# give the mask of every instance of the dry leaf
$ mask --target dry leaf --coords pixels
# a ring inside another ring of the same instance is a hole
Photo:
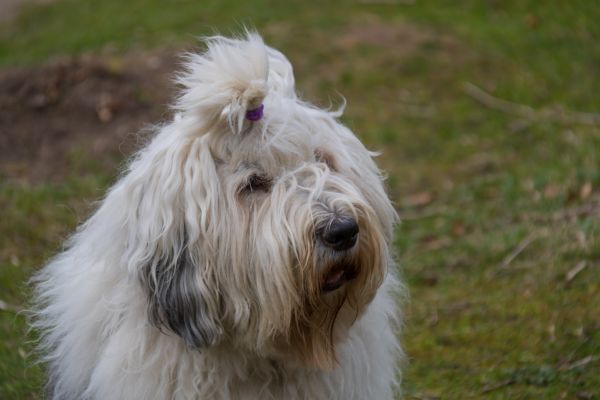
[[[457,222],[453,224],[452,230],[452,234],[457,237],[463,236],[465,232],[465,225],[461,222]]]
[[[430,192],[422,192],[410,195],[406,198],[404,202],[407,207],[421,207],[427,205],[431,202],[433,198]]]
[[[560,193],[560,186],[555,184],[550,184],[546,185],[543,192],[544,198],[548,199],[552,199],[557,197]]]
[[[576,234],[576,239],[578,243],[581,247],[585,247],[587,243],[586,235],[585,232],[581,231],[577,231]]]
[[[550,325],[548,329],[549,337],[550,342],[555,342],[556,340],[556,327],[554,323]]]
[[[591,195],[592,191],[592,186],[591,182],[588,181],[583,185],[582,186],[579,193],[581,199],[584,200],[588,198]]]
[[[434,286],[438,284],[439,279],[437,275],[432,273],[424,273],[420,278],[423,284],[427,286]]]
[[[101,107],[97,109],[97,115],[99,120],[104,123],[110,122],[113,118],[113,114],[110,108],[108,107]]]
[[[442,237],[440,238],[436,237],[432,237],[432,238],[426,240],[424,244],[426,249],[429,250],[438,250],[449,245],[452,242],[450,238],[446,237]]]
[[[539,19],[536,15],[530,14],[529,13],[526,17],[526,23],[529,27],[534,29],[538,27],[539,23]]]

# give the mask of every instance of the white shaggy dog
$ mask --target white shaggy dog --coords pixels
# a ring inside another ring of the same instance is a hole
[[[76,232],[65,249],[34,278],[37,307],[33,326],[41,331],[41,346],[49,373],[48,395],[52,399],[393,399],[399,383],[397,364],[402,354],[395,335],[398,318],[394,292],[399,282],[393,277],[392,236],[397,216],[383,188],[380,174],[370,154],[351,132],[336,120],[342,112],[329,112],[304,103],[296,97],[291,64],[281,53],[264,45],[259,35],[250,32],[242,39],[208,38],[206,53],[187,57],[187,69],[177,80],[185,89],[176,104],[177,114],[173,121],[161,127],[151,142],[134,157],[123,177],[112,188],[94,215]]]

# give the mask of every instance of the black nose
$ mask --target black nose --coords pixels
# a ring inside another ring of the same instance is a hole
[[[338,218],[323,229],[321,233],[321,240],[326,246],[338,251],[345,250],[352,248],[356,244],[359,228],[355,220],[351,218]]]

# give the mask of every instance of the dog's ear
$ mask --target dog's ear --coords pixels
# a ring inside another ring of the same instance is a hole
[[[140,277],[148,299],[148,316],[150,321],[159,328],[165,327],[180,336],[188,347],[193,349],[210,347],[218,342],[222,333],[221,327],[216,315],[218,306],[213,301],[213,296],[200,277],[199,270],[203,267],[195,265],[199,260],[194,261],[186,247],[181,252],[160,257],[157,261],[146,265],[140,272]]]
[[[209,150],[203,146],[201,138],[190,143],[180,139],[175,142],[170,134],[178,128],[176,124],[164,128],[132,164],[130,173],[118,190],[124,193],[122,204],[126,217],[121,223],[126,232],[125,248],[122,260],[126,265],[130,275],[140,282],[148,304],[148,317],[151,323],[166,331],[171,331],[182,337],[189,348],[204,348],[216,344],[222,336],[218,285],[212,279],[209,259],[204,248],[211,227],[207,216],[218,208],[218,191],[209,185],[217,180],[215,168]]]

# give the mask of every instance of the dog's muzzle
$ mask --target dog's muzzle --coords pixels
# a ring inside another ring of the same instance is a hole
[[[358,276],[359,270],[354,264],[350,263],[341,263],[334,267],[327,273],[323,282],[322,287],[323,292],[331,292],[338,289],[348,282],[354,279]]]
[[[326,246],[337,251],[343,251],[351,249],[356,244],[358,236],[359,230],[358,224],[356,222],[353,218],[337,218],[323,229],[320,233],[320,241]]]
[[[357,243],[359,231],[359,227],[357,223],[353,218],[344,217],[342,218],[336,218],[319,231],[318,236],[320,241],[325,247],[338,253],[340,257],[340,261],[334,264],[325,275],[322,285],[323,292],[330,292],[339,288],[352,279],[356,278],[359,269],[345,254],[353,248]]]

